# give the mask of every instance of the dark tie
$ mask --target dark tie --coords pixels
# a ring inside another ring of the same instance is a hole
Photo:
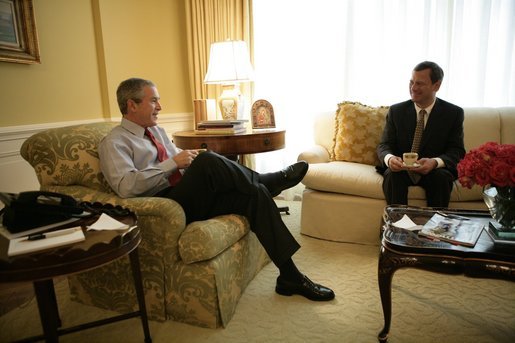
[[[423,109],[418,113],[417,120],[417,122],[413,140],[411,152],[418,152],[420,145],[421,140],[424,129],[424,122],[425,116],[427,112]],[[418,173],[408,171],[408,173],[413,183],[416,184],[418,183],[421,177],[422,176]]]
[[[160,162],[164,161],[164,160],[168,159],[168,156],[165,148],[162,143],[160,143],[148,129],[149,128],[145,128],[145,135],[149,137],[152,142],[157,149],[157,157]],[[171,186],[175,186],[180,180],[182,176],[178,168],[177,170],[172,173],[169,177],[169,182]]]

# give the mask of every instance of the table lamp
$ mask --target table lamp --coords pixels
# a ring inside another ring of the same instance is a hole
[[[251,81],[253,75],[253,71],[246,42],[242,41],[229,41],[216,42],[211,45],[208,69],[204,79],[204,83],[209,84],[222,84],[222,93],[218,99],[218,103],[223,120],[234,120],[242,117],[244,108],[244,101],[238,83]]]

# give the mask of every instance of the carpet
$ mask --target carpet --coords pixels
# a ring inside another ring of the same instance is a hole
[[[377,335],[383,325],[383,317],[377,282],[377,268],[378,246],[330,242],[304,236],[299,233],[300,217],[300,202],[290,202],[278,201],[278,205],[289,205],[291,214],[282,217],[302,247],[293,258],[298,267],[312,279],[334,289],[337,299],[324,303],[312,302],[300,296],[285,297],[275,294],[274,288],[277,271],[273,264],[267,265],[249,285],[239,303],[234,316],[226,328],[213,330],[172,322],[149,322],[153,342],[211,342],[377,342]],[[515,283],[501,280],[474,279],[461,276],[445,275],[412,269],[404,269],[396,272],[393,278],[392,297],[393,314],[389,342],[515,342]],[[62,336],[60,342],[143,342],[143,335],[139,319],[136,318],[81,332]],[[41,333],[36,301],[32,300],[0,317],[0,342],[6,342]],[[69,301],[67,282],[62,281],[55,284],[63,325],[67,327],[86,321],[100,319],[114,313]]]

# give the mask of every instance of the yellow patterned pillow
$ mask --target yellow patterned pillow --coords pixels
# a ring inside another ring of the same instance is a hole
[[[331,153],[331,159],[334,161],[346,161],[362,163],[370,165],[378,165],[378,160],[376,150],[378,144],[380,140],[385,123],[385,120],[389,107],[384,106],[376,107],[372,107],[356,102],[345,102],[338,104],[335,120],[335,133],[333,149]]]

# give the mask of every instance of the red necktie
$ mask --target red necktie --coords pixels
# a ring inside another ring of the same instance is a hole
[[[152,142],[157,149],[157,157],[160,162],[164,161],[164,160],[168,159],[168,156],[165,148],[162,143],[160,143],[148,129],[149,128],[145,128],[145,135],[149,137]],[[172,173],[169,177],[169,182],[171,186],[175,186],[180,180],[182,176],[178,168],[176,171]]]

